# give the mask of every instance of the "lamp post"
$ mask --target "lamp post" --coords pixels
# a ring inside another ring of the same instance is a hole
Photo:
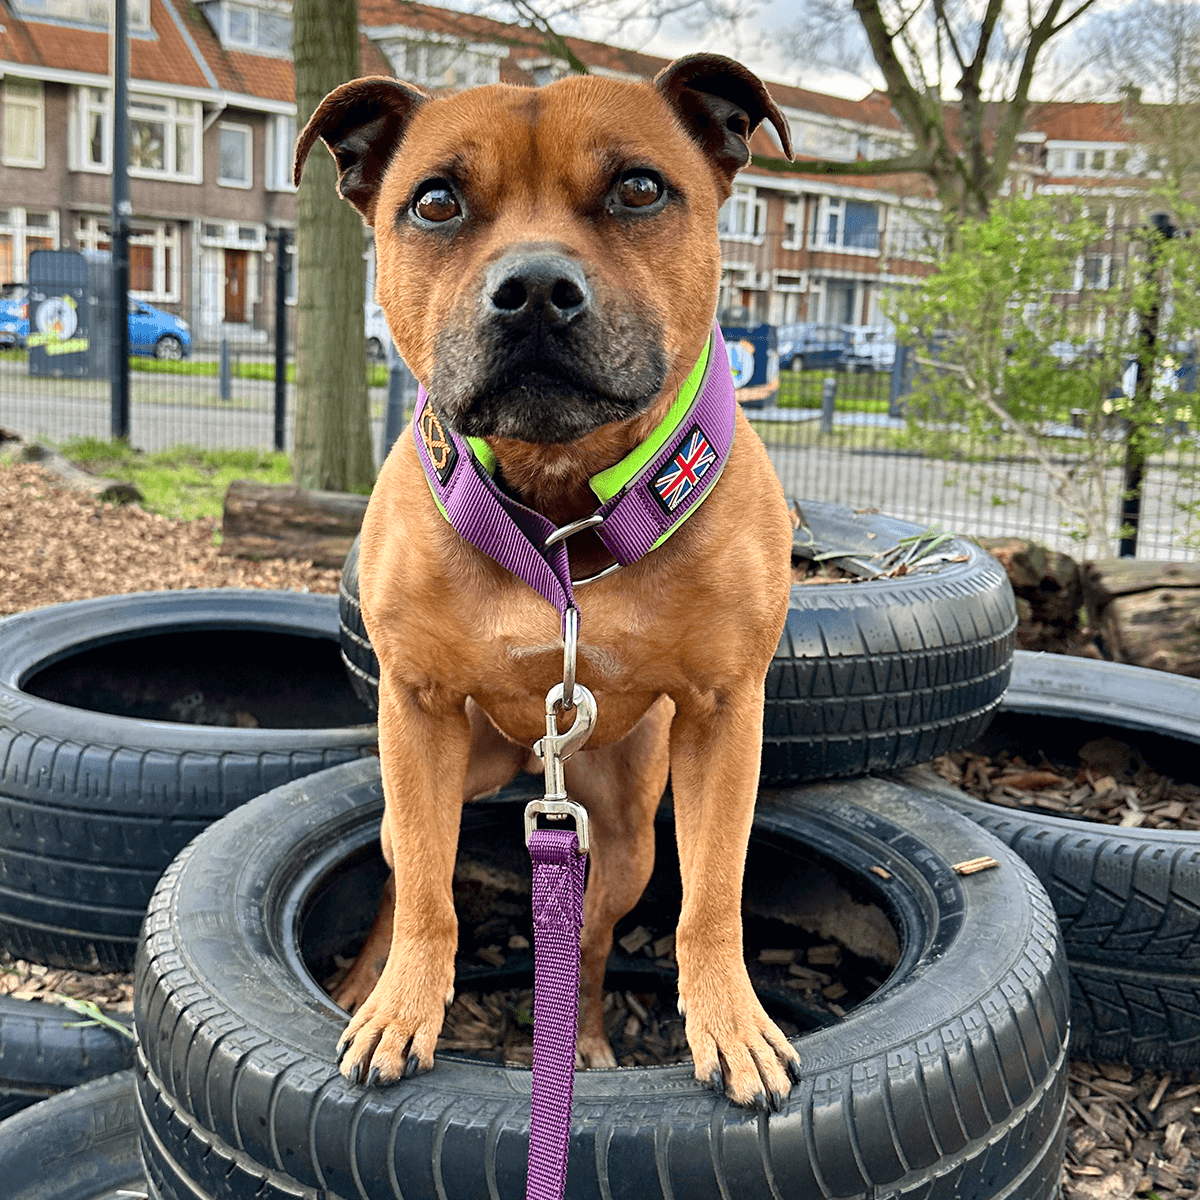
[[[130,396],[128,319],[130,198],[128,168],[129,148],[128,95],[129,55],[127,0],[114,0],[114,19],[112,36],[113,92],[112,163],[112,207],[110,237],[112,263],[111,316],[111,429],[113,438],[127,441],[130,434]]]

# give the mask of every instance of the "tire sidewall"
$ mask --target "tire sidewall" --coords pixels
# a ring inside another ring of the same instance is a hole
[[[300,966],[293,938],[300,896],[329,868],[330,846],[364,846],[375,836],[381,801],[377,762],[355,762],[276,789],[205,832],[171,865],[151,903],[137,965],[137,1021],[142,1050],[143,1107],[152,1107],[159,1094],[260,1164],[278,1162],[278,1137],[259,1128],[264,1108],[331,1130],[319,1166],[287,1161],[301,1184],[340,1190],[356,1171],[333,1131],[353,1121],[356,1144],[411,1138],[417,1160],[433,1136],[445,1139],[448,1121],[477,1148],[484,1129],[511,1157],[528,1136],[530,1072],[446,1059],[422,1079],[370,1094],[350,1087],[335,1070],[332,1052],[346,1019]],[[937,1060],[934,1073],[994,1056],[997,1072],[1014,1070],[997,1049],[996,1013],[1021,1010],[1017,1020],[1041,1049],[1013,1059],[1032,1063],[1033,1090],[1014,1075],[1003,1083],[1014,1110],[1049,1093],[1065,1063],[1066,970],[1049,903],[1027,867],[968,820],[932,807],[915,793],[888,780],[866,780],[761,794],[755,835],[776,837],[796,824],[835,847],[849,839],[938,917],[908,953],[915,960],[837,1027],[798,1039],[805,1072],[784,1113],[768,1118],[776,1153],[808,1160],[811,1122],[842,1110],[844,1088],[858,1088],[862,1104],[884,1081],[915,1104],[923,1054]],[[645,1153],[637,1131],[664,1121],[678,1131],[717,1131],[721,1139],[754,1138],[763,1118],[732,1106],[696,1084],[689,1065],[577,1073],[572,1160],[586,1165],[628,1139],[630,1155]],[[186,1028],[188,1063],[204,1064],[216,1049],[244,1065],[236,1096],[213,1094],[170,1047],[177,1028]],[[950,864],[983,853],[995,853],[1002,868],[962,880]],[[990,979],[986,988],[963,998],[962,980]]]
[[[31,744],[47,738],[71,745],[143,751],[151,765],[157,753],[186,761],[189,755],[250,760],[266,755],[289,756],[299,751],[326,751],[348,758],[364,753],[377,739],[375,725],[305,730],[226,728],[127,718],[58,704],[24,691],[21,684],[39,670],[76,653],[110,643],[181,631],[222,630],[279,633],[338,642],[337,600],[331,596],[262,590],[198,589],[108,596],[36,609],[0,620],[0,742]],[[9,770],[0,773],[0,792],[17,799],[70,807],[79,802],[70,788],[40,772]],[[116,810],[145,807],[146,798],[115,789],[103,798]],[[88,778],[89,805],[102,795],[111,780]]]

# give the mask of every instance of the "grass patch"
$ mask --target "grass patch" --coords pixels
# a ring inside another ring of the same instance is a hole
[[[73,439],[59,446],[63,455],[95,475],[134,483],[144,495],[144,508],[171,518],[220,518],[226,489],[235,479],[248,479],[265,483],[286,483],[292,480],[291,464],[287,454],[246,449],[206,449],[186,444],[149,454],[131,448],[124,443],[91,438]]]
[[[890,387],[890,374],[886,372],[830,372],[823,369],[803,372],[780,371],[777,405],[784,408],[821,408],[824,379],[831,375],[837,380],[836,410],[842,412],[887,412]]]
[[[131,370],[151,374],[199,377],[218,377],[220,373],[219,361],[197,360],[163,361],[151,358],[131,357],[130,362]],[[230,378],[266,382],[273,382],[275,378],[275,365],[273,361],[255,360],[239,361],[235,358],[230,364]],[[365,363],[365,376],[368,387],[387,387],[387,369],[385,364]],[[290,384],[295,382],[295,362],[288,362],[286,370],[286,379]]]

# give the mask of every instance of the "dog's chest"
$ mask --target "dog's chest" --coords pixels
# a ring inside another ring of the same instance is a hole
[[[497,647],[498,654],[472,694],[499,728],[518,742],[532,742],[545,733],[546,695],[563,678],[563,648],[561,642],[532,644],[513,641]],[[598,710],[594,741],[599,745],[620,738],[643,714],[663,690],[636,668],[636,659],[619,645],[583,641],[577,659],[577,680],[593,692]]]

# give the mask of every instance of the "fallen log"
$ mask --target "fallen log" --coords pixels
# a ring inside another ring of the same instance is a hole
[[[1088,564],[1085,579],[1085,598],[1092,625],[1097,629],[1105,655],[1113,660],[1200,678],[1200,564],[1130,559],[1107,559]]]
[[[368,500],[367,496],[347,493],[307,490],[295,485],[270,485],[241,480],[230,483],[225,497],[222,522],[222,555],[254,559],[279,558],[309,562],[322,567],[341,567],[360,528]]]
[[[108,479],[95,476],[77,467],[57,451],[36,443],[25,443],[20,453],[20,461],[36,463],[55,476],[60,483],[72,490],[87,494],[99,501],[117,504],[138,503],[145,497],[133,482]],[[0,437],[0,441],[18,439],[14,437]],[[10,431],[0,430],[0,436]]]

